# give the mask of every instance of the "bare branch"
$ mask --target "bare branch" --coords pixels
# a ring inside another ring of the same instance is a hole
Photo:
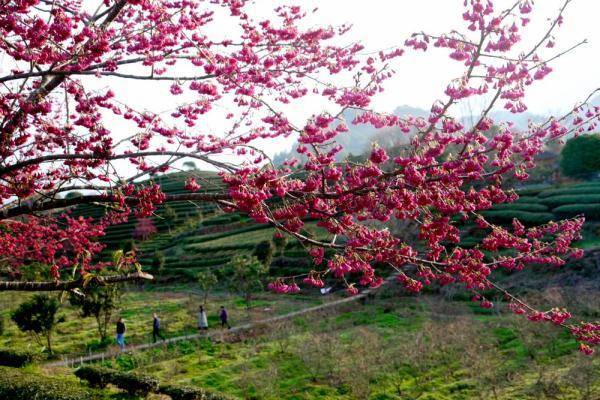
[[[100,277],[102,276],[93,277],[90,281],[83,278],[77,280],[67,281],[27,282],[29,281],[4,281],[0,282],[0,291],[65,291],[83,287],[91,284],[104,285],[112,284],[131,281],[151,281],[155,278],[150,274],[142,272],[137,272],[126,274]]]

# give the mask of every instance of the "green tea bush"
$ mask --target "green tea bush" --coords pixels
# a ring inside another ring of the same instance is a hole
[[[231,397],[205,390],[205,389],[189,387],[179,386],[166,385],[160,387],[160,393],[170,396],[172,400],[227,400],[231,399]]]
[[[97,400],[107,398],[100,393],[93,392],[63,380],[56,376],[50,377],[17,369],[12,368],[0,367],[0,399],[13,400]]]
[[[546,205],[551,208],[558,207],[564,205],[581,204],[596,203],[600,203],[600,194],[580,194],[578,195],[563,195],[547,197],[540,200],[541,203]]]
[[[205,226],[222,225],[231,223],[238,222],[242,219],[240,214],[225,214],[203,221],[202,225]]]
[[[497,210],[499,211],[492,210],[487,211],[483,211],[482,215],[487,218],[492,222],[499,223],[510,223],[515,217],[523,223],[532,225],[539,224],[543,224],[555,219],[554,215],[550,213],[537,212],[519,211]]]
[[[78,369],[73,373],[80,379],[87,381],[90,387],[98,388],[102,388],[106,387],[110,383],[111,383],[109,378],[111,369],[100,367],[95,367],[85,366]]]
[[[536,204],[540,202],[540,198],[531,196],[521,196],[523,197],[519,197],[515,202],[517,204],[527,203],[531,203]]]
[[[309,257],[300,258],[278,257],[271,263],[270,275],[274,276],[291,275],[298,274],[304,271],[308,270],[313,266],[311,261]]]
[[[595,204],[573,204],[561,206],[554,209],[553,211],[558,217],[563,218],[568,218],[573,217],[577,215],[584,214],[587,219],[600,219],[600,203]]]
[[[34,362],[38,357],[35,353],[27,351],[22,350],[0,349],[0,365],[4,366],[13,367],[19,368],[25,366]]]
[[[546,186],[539,186],[528,188],[517,190],[517,193],[521,196],[536,196],[541,192],[548,188],[547,184]]]
[[[541,198],[545,198],[553,196],[566,195],[594,194],[599,195],[600,193],[600,185],[592,185],[594,186],[578,187],[572,187],[557,189],[548,190],[541,192],[538,196]]]
[[[504,204],[498,204],[493,207],[492,210],[516,210],[521,211],[540,212],[544,212],[548,211],[548,207],[542,204],[532,203],[508,203]]]
[[[110,383],[126,391],[131,395],[139,395],[144,396],[151,392],[156,393],[159,388],[159,383],[156,378],[146,375],[130,372],[124,372],[102,367],[86,366],[88,367],[82,367],[75,371],[75,375],[81,379],[87,381],[91,387],[97,387],[101,388]]]
[[[588,181],[580,183],[579,183],[572,186],[574,188],[600,188],[600,181]]]
[[[182,243],[192,244],[205,242],[243,233],[270,228],[270,226],[265,224],[257,224],[246,227],[225,232],[222,232],[214,234],[198,236],[189,237],[183,238]]]
[[[157,379],[149,376],[128,372],[125,373],[121,372],[114,376],[113,380],[111,383],[120,388],[127,391],[131,395],[146,395],[151,392],[157,392],[159,383]]]
[[[251,250],[255,247],[255,243],[248,243],[246,244],[225,245],[219,246],[210,247],[202,248],[195,248],[193,247],[189,249],[189,253],[197,254],[214,253],[218,251],[228,251],[247,250]]]

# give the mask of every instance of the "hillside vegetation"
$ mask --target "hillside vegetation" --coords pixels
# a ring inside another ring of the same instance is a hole
[[[164,278],[173,277],[194,280],[197,273],[207,268],[213,269],[218,274],[234,255],[250,255],[259,242],[272,240],[274,229],[269,226],[258,224],[247,217],[236,213],[231,214],[225,213],[213,204],[188,201],[161,204],[149,220],[156,231],[145,238],[135,238],[136,226],[139,222],[133,215],[127,223],[109,227],[106,236],[100,240],[108,246],[102,255],[107,258],[114,249],[128,249],[134,246],[138,251],[138,256],[143,268]],[[600,182],[588,182],[571,185],[530,187],[519,191],[520,198],[513,203],[497,205],[481,213],[492,222],[509,225],[515,217],[527,225],[543,224],[552,221],[584,214],[587,220],[584,231],[584,239],[578,244],[583,247],[594,247],[600,244],[599,232],[600,208]],[[222,186],[219,177],[211,172],[193,171],[156,176],[152,180],[160,185],[165,193],[173,194],[184,193],[185,179],[192,174],[202,183],[202,190],[207,192],[219,190]],[[306,271],[312,265],[299,241],[289,240],[282,252],[277,254],[273,264],[273,275],[283,275]],[[479,242],[481,234],[473,224],[464,224],[463,229],[463,246],[473,246]],[[103,209],[95,205],[83,205],[72,210],[73,215],[83,215],[97,217],[103,215]],[[326,231],[307,220],[304,233],[317,238],[329,237]]]

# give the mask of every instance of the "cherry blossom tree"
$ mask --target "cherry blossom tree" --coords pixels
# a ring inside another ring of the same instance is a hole
[[[91,1],[11,0],[0,3],[0,52],[3,62],[0,95],[0,255],[10,274],[18,274],[20,265],[45,264],[54,281],[42,282],[1,281],[1,290],[69,290],[95,280],[105,283],[150,277],[130,270],[137,264],[133,255],[120,258],[121,275],[97,277],[95,272],[110,265],[97,257],[104,246],[97,240],[109,225],[125,222],[132,212],[137,218],[149,217],[160,203],[185,200],[212,202],[229,211],[242,212],[300,241],[320,268],[303,276],[283,277],[269,285],[277,292],[298,292],[297,280],[320,287],[324,274],[344,281],[351,295],[364,286],[376,287],[382,283],[373,266],[384,263],[396,269],[398,281],[414,293],[431,284],[463,284],[484,307],[493,306],[480,292],[493,288],[507,296],[514,311],[534,321],[548,321],[571,330],[586,353],[600,341],[600,326],[596,323],[570,324],[567,310],[537,311],[489,279],[495,269],[520,270],[532,264],[563,265],[566,259],[583,255],[570,244],[579,238],[582,217],[529,228],[515,220],[511,229],[490,223],[479,213],[495,204],[515,201],[517,194],[501,185],[505,177],[525,178],[544,142],[595,128],[600,111],[584,101],[566,115],[552,117],[521,132],[509,123],[493,120],[490,113],[497,105],[518,114],[526,110],[525,92],[552,72],[552,62],[584,42],[557,50],[555,38],[571,0],[566,0],[544,32],[528,31],[533,1],[516,0],[506,8],[491,0],[464,0],[464,28],[441,34],[417,33],[396,48],[365,55],[361,44],[344,42],[347,26],[306,27],[306,12],[297,6],[277,6],[269,16],[259,15],[248,0],[115,0]],[[375,111],[370,104],[396,70],[401,71],[401,55],[406,51],[429,51],[432,47],[447,52],[451,60],[463,66],[463,73],[447,85],[444,97],[433,104],[428,118],[400,117]],[[375,147],[365,163],[340,163],[335,158],[341,149],[335,139],[349,130],[341,117],[347,109],[357,112],[352,124],[398,129],[410,136],[410,147],[396,155]],[[134,185],[143,177],[172,170],[182,159],[202,163],[202,168],[218,170],[224,186],[221,191],[203,191],[201,177],[188,179],[184,194],[164,194],[156,184]],[[172,108],[167,112],[152,112],[121,101],[114,91],[132,83],[147,83],[145,94],[163,97]],[[287,160],[282,167],[273,166],[260,144],[292,137],[299,144],[297,150],[305,161]],[[371,221],[385,222],[391,219],[417,221],[424,250],[413,247]],[[476,248],[462,248],[456,220],[474,220],[488,235]],[[487,104],[473,126],[466,126],[452,114],[458,104],[477,97]],[[319,241],[302,233],[305,218],[314,218],[335,237],[345,237],[344,243]],[[107,209],[102,218],[71,217],[70,207],[84,204],[101,204]],[[325,103],[324,109],[299,122],[289,116],[290,107]],[[75,198],[62,196],[74,189],[83,193]],[[324,262],[325,248],[336,254]],[[218,120],[221,126],[216,132],[209,122]]]
[[[146,240],[151,236],[157,232],[157,229],[151,219],[147,218],[142,218],[138,220],[133,232],[133,237],[137,239]]]

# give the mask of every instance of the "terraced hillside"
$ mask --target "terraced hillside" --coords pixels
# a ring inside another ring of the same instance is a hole
[[[211,268],[218,272],[236,255],[251,254],[258,242],[271,240],[275,231],[270,226],[257,224],[249,218],[236,213],[225,213],[214,204],[189,201],[181,201],[160,205],[153,216],[147,219],[146,224],[154,227],[156,231],[142,238],[135,233],[140,221],[132,215],[128,222],[109,227],[105,236],[100,239],[106,246],[102,256],[108,260],[114,250],[135,247],[138,252],[139,259],[144,269],[166,278],[170,276],[192,280],[200,270]],[[215,173],[195,171],[157,176],[151,180],[160,185],[164,192],[170,194],[185,193],[185,179],[192,174],[201,184],[204,192],[218,191],[222,186],[220,179]],[[278,274],[283,273],[305,272],[310,263],[303,248],[298,241],[290,241],[277,253],[273,266]],[[100,205],[81,205],[72,210],[72,215],[99,218],[106,212]],[[329,234],[308,220],[304,233],[312,237],[326,238]],[[138,183],[142,186],[147,181]]]
[[[126,223],[110,227],[102,240],[107,246],[104,256],[108,258],[115,249],[136,246],[143,268],[164,278],[175,277],[193,280],[199,271],[209,268],[219,273],[228,262],[236,255],[250,254],[259,242],[272,240],[274,231],[270,226],[257,224],[246,216],[224,213],[213,204],[182,201],[160,206],[150,221],[157,231],[143,239],[135,237],[135,229],[139,222],[134,216]],[[498,205],[482,213],[491,221],[507,225],[516,217],[526,224],[533,225],[584,214],[587,220],[584,231],[584,240],[579,244],[584,247],[594,247],[600,245],[600,182],[587,182],[568,186],[528,188],[520,191],[520,197],[515,203]],[[277,253],[272,266],[273,273],[279,276],[308,271],[312,264],[300,243],[290,239]],[[185,179],[191,174],[202,179],[203,190],[214,191],[221,187],[219,178],[214,174],[207,172],[192,171],[159,176],[153,179],[166,193],[175,194],[185,192],[184,185]],[[474,225],[467,224],[463,228],[463,245],[472,246],[479,242],[481,234]],[[97,205],[85,205],[75,209],[72,214],[99,217],[104,211]],[[307,222],[305,229],[306,234],[321,238],[327,238],[327,232],[317,227],[314,222]]]
[[[158,234],[168,233],[165,238],[169,236],[169,232],[174,228],[180,228],[186,224],[217,212],[216,206],[211,203],[202,203],[190,201],[181,201],[160,205],[157,209],[154,216],[150,218],[153,226],[155,226]],[[158,176],[137,184],[142,185],[152,182],[158,183],[166,194],[179,194],[188,192],[184,187],[186,178],[191,175],[202,182],[203,191],[208,192],[216,191],[221,187],[220,178],[213,173],[196,171],[185,172]],[[133,237],[135,227],[139,221],[133,214],[126,223],[112,226],[107,229],[106,236],[102,238],[102,242],[106,244],[108,250],[122,248],[125,242],[130,241]],[[98,205],[92,204],[75,207],[72,211],[72,215],[98,218],[104,215],[105,209]]]
[[[524,189],[519,191],[520,198],[513,203],[496,205],[491,209],[481,213],[492,222],[502,224],[509,224],[515,217],[527,225],[534,225],[543,224],[553,220],[570,218],[580,215],[585,216],[586,222],[584,226],[583,240],[578,244],[583,247],[595,247],[600,245],[600,182],[588,182],[576,184],[550,187],[549,186]],[[477,237],[477,229],[472,225],[466,225],[463,230],[465,234],[466,245],[473,245],[478,242]]]
[[[258,243],[262,241],[270,241],[275,231],[272,227],[255,223],[236,214],[220,215],[204,220],[192,229],[184,231],[165,240],[160,236],[140,244],[139,249],[141,253],[140,261],[145,268],[159,275],[165,276],[174,275],[192,279],[202,270],[209,268],[219,275],[228,262],[235,256],[251,254]],[[294,240],[289,242],[282,251],[277,253],[271,269],[279,275],[306,271],[309,261],[306,253],[299,242]],[[305,227],[305,233],[321,239],[327,238],[328,234],[325,230],[318,228],[314,222],[308,222]],[[164,264],[159,272],[157,260],[160,257],[164,257]]]

